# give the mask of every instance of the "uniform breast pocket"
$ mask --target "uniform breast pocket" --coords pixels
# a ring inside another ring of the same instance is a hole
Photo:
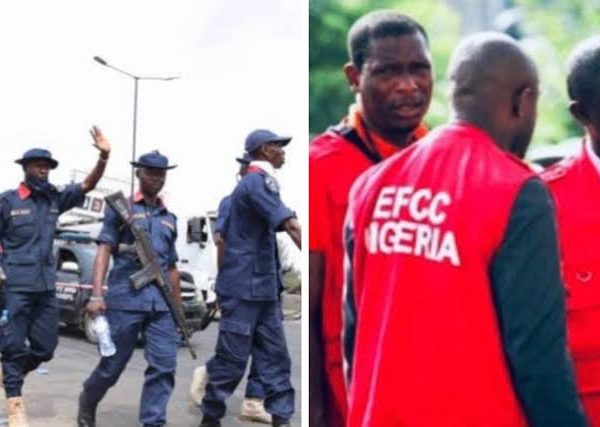
[[[258,252],[254,260],[254,273],[261,275],[274,273],[276,270],[275,262],[273,257],[267,254]]]
[[[35,226],[34,217],[31,215],[20,215],[12,218],[11,222],[13,234],[18,237],[25,240],[31,238],[35,231]]]
[[[569,344],[575,359],[582,358],[600,358],[600,335],[597,331],[600,324],[600,268],[599,263],[590,261],[566,266],[564,272],[567,295],[567,320]]]

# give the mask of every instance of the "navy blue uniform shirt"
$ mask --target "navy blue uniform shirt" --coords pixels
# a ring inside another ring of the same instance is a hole
[[[217,218],[215,222],[214,232],[222,232],[225,227],[226,222],[229,216],[230,209],[231,205],[231,194],[223,198],[219,204]]]
[[[139,290],[135,290],[129,279],[131,275],[142,268],[141,264],[136,254],[129,251],[118,251],[119,244],[134,245],[134,237],[130,230],[111,207],[106,206],[102,230],[97,239],[99,243],[105,243],[111,246],[113,255],[113,264],[107,280],[108,290],[106,301],[108,308],[121,310],[162,311],[168,311],[168,307],[155,284],[151,283]],[[151,240],[158,257],[161,269],[168,281],[168,269],[176,264],[178,257],[175,247],[177,235],[177,219],[175,215],[167,210],[162,203],[155,207],[148,206],[139,192],[134,198],[133,203],[130,197],[130,207],[134,222],[146,231]]]
[[[243,177],[231,195],[229,215],[225,222],[222,232],[226,243],[224,261],[217,279],[217,295],[248,300],[274,301],[278,299],[282,286],[275,234],[285,220],[296,215],[282,203],[276,181],[264,171],[256,169]]]
[[[84,194],[81,188],[81,184],[71,184],[60,190],[55,188],[45,195],[34,193],[23,183],[15,190],[11,190],[0,195],[0,241],[3,251],[0,257],[1,264],[7,277],[6,288],[12,291],[25,292],[41,292],[55,289],[56,273],[56,265],[53,253],[53,242],[57,223],[57,219],[60,214],[82,203],[84,199]]]

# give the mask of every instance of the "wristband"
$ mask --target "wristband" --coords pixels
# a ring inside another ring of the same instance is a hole
[[[90,302],[102,302],[104,301],[104,297],[102,296],[97,296],[91,295],[89,299]]]

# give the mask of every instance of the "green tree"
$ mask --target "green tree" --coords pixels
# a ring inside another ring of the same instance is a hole
[[[582,133],[581,127],[568,112],[569,101],[566,89],[565,63],[569,54],[578,42],[590,36],[595,35],[600,27],[600,0],[518,0],[514,2],[523,9],[523,18],[521,23],[524,35],[523,44],[534,58],[540,72],[540,82],[541,92],[538,108],[538,120],[534,137],[534,144],[553,144]]]

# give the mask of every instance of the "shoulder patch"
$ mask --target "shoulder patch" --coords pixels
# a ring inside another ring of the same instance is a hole
[[[275,194],[279,193],[279,185],[276,180],[276,179],[272,177],[269,175],[265,175],[264,181],[266,186],[268,190]]]

